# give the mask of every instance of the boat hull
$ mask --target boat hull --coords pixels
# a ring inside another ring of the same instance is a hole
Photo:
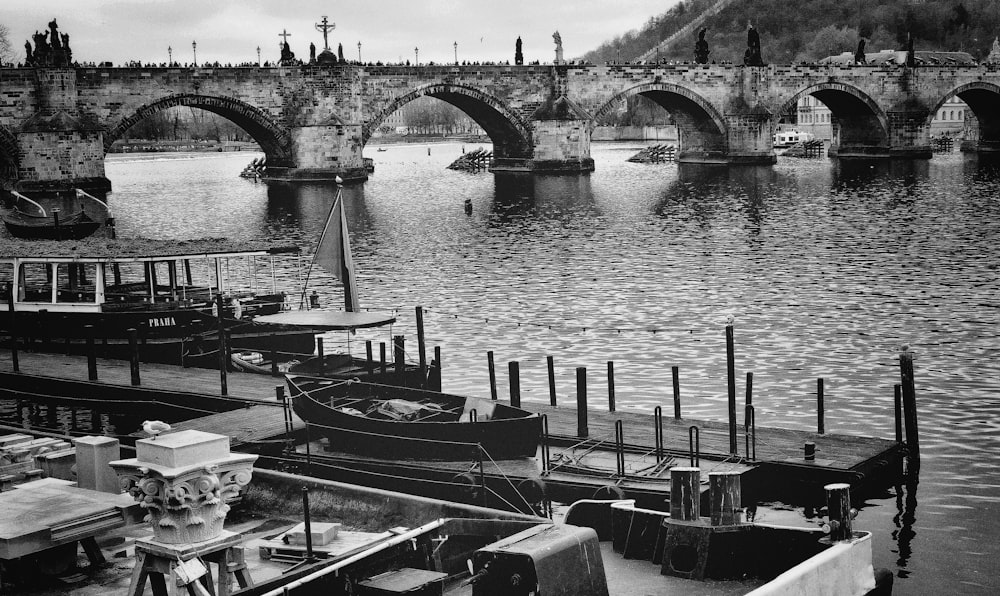
[[[535,414],[497,402],[401,387],[357,382],[337,382],[329,380],[288,375],[287,380],[296,414],[327,437],[330,443],[330,450],[387,459],[444,460],[473,460],[479,458],[479,446],[492,459],[509,459],[535,456],[541,435],[541,418]],[[366,409],[377,402],[383,403],[390,400],[433,403],[440,414],[412,420],[393,420],[370,418]],[[357,413],[349,414],[348,406]]]
[[[57,240],[81,239],[91,235],[101,228],[104,224],[91,218],[83,212],[73,214],[56,225],[54,218],[32,216],[16,212],[7,212],[0,215],[4,222],[6,228],[13,237],[24,239]]]

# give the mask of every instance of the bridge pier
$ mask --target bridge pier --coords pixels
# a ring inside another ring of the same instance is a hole
[[[76,116],[77,81],[75,69],[49,69],[35,69],[33,78],[37,109],[14,133],[20,153],[17,168],[17,180],[13,185],[15,190],[31,192],[49,192],[81,188],[85,190],[108,191],[112,185],[105,175],[103,138],[101,126],[83,121]]]
[[[346,182],[367,180],[368,173],[364,165],[362,150],[362,126],[358,124],[346,124],[334,118],[335,122],[324,124],[299,126],[291,128],[291,157],[289,166],[268,166],[265,180],[308,181],[333,181],[338,175]]]
[[[589,120],[585,118],[559,117],[554,119],[532,120],[532,153],[530,157],[502,156],[494,158],[490,172],[526,172],[544,174],[575,173],[588,173],[594,171],[594,161],[590,155],[591,134]],[[569,102],[561,97],[551,111],[566,113],[574,109],[566,106]]]

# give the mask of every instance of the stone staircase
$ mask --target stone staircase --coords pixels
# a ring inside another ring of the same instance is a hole
[[[639,62],[648,62],[655,61],[657,56],[661,53],[663,53],[676,42],[683,40],[690,40],[693,49],[694,38],[696,30],[704,24],[707,19],[717,14],[737,0],[719,0],[717,2],[686,25],[653,48],[640,56],[637,60]]]

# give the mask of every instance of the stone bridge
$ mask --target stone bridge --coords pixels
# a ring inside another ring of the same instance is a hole
[[[672,113],[679,127],[681,163],[773,164],[772,135],[781,116],[792,112],[798,99],[811,94],[831,108],[833,131],[831,154],[843,158],[928,158],[930,121],[940,105],[956,94],[970,106],[973,122],[965,150],[1000,151],[1000,68],[993,66],[920,66],[771,65],[762,67],[686,64],[682,65],[378,66],[350,65],[259,68],[0,68],[0,180],[22,190],[69,187],[111,188],[104,171],[104,155],[135,123],[173,105],[198,107],[222,115],[247,131],[266,152],[270,176],[292,180],[353,179],[366,178],[361,152],[374,131],[393,112],[418,96],[434,96],[459,108],[480,124],[493,141],[494,171],[588,172],[593,170],[589,138],[597,120],[631,96],[644,95]]]

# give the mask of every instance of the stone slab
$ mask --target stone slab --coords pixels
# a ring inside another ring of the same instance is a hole
[[[310,523],[310,530],[313,546],[324,546],[337,539],[338,533],[341,527],[341,523]],[[289,541],[289,544],[302,545],[306,545],[306,539],[305,524],[301,523],[289,530],[285,534]]]
[[[137,460],[142,463],[172,468],[181,468],[228,459],[230,454],[229,437],[195,430],[185,430],[151,439],[136,440]]]
[[[24,434],[9,434],[7,435],[0,436],[0,449],[13,446],[13,445],[30,442],[33,438],[32,436]]]

